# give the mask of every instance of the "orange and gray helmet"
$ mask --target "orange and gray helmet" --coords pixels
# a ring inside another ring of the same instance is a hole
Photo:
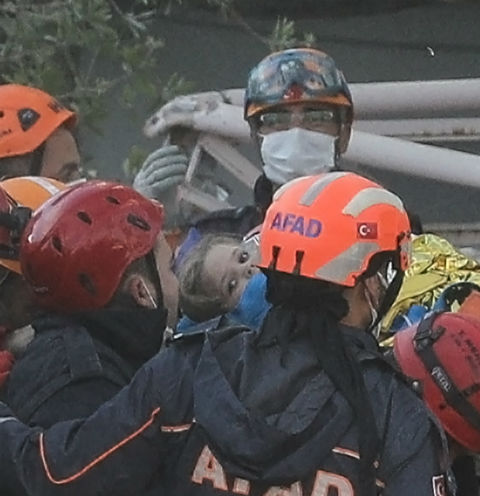
[[[9,204],[7,209],[0,209],[2,212],[10,214],[10,218],[6,223],[10,222],[9,231],[9,238],[8,249],[0,250],[0,266],[19,274],[22,273],[15,247],[17,241],[19,243],[23,228],[30,217],[30,213],[34,211],[55,194],[67,187],[63,182],[48,178],[29,176],[6,179],[0,182],[0,188],[2,195],[6,195]],[[3,231],[5,227],[0,228]]]
[[[332,105],[344,110],[342,116],[346,123],[352,124],[353,116],[353,101],[346,81],[341,71],[338,70],[333,59],[325,53],[315,49],[305,48],[296,48],[273,53],[262,60],[250,72],[245,93],[244,112],[244,118],[249,121],[267,110],[281,105],[308,102],[324,103]]]
[[[267,212],[260,234],[260,267],[268,269],[331,282],[339,285],[353,287],[360,276],[366,272],[373,257],[382,252],[390,252],[397,273],[402,273],[408,267],[411,234],[409,220],[402,201],[394,194],[364,177],[348,172],[333,172],[326,174],[297,178],[284,185],[275,193],[273,202]]]
[[[14,84],[0,85],[0,158],[22,155],[32,152],[45,142],[54,131],[64,124],[71,127],[75,126],[76,118],[75,114],[66,108],[50,95],[38,89],[26,86]]]

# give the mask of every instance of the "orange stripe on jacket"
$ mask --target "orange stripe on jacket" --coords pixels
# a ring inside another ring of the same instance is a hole
[[[358,460],[360,459],[360,455],[358,452],[348,449],[340,447],[337,446],[332,449],[332,452],[350,457],[354,458]],[[376,485],[382,488],[385,488],[386,486],[384,482],[377,478],[376,481]],[[374,463],[375,468],[378,468],[380,462],[376,461]]]
[[[40,454],[43,466],[49,481],[58,485],[64,484],[72,482],[82,476],[96,465],[102,461],[139,435],[152,425],[156,417],[160,411],[160,408],[156,408],[151,414],[149,420],[134,432],[96,458],[76,473],[69,477],[61,479],[56,479],[52,474],[48,465],[45,454],[44,439],[44,434],[40,433]]]

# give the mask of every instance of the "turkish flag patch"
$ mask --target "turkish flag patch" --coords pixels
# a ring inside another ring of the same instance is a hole
[[[371,222],[363,222],[361,223],[357,223],[357,237],[361,239],[377,239],[378,236],[377,223]]]

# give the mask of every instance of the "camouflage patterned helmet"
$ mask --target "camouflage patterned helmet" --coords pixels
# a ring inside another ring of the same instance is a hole
[[[338,70],[333,59],[325,53],[318,50],[306,48],[299,48],[285,50],[271,54],[262,60],[250,73],[245,94],[244,119],[249,120],[268,109],[282,104],[301,103],[307,101],[330,104],[346,108],[346,120],[351,123],[353,116],[353,101],[347,84],[342,72]]]

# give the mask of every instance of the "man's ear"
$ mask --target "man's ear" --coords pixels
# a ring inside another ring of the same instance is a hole
[[[127,280],[125,284],[125,288],[128,293],[137,304],[141,307],[148,308],[154,308],[154,303],[151,291],[148,287],[146,282],[143,277],[138,274],[132,274]]]
[[[76,176],[80,163],[80,157],[76,142],[71,132],[62,125],[52,133],[45,142],[45,147],[43,151],[41,168],[42,174],[48,177],[52,177],[60,180],[66,182],[70,180],[69,174]],[[75,179],[79,177],[72,177]]]

